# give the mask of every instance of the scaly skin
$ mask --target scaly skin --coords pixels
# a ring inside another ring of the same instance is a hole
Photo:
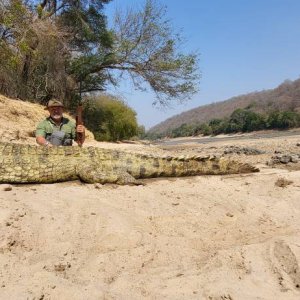
[[[55,147],[49,148],[30,145],[24,145],[8,143],[0,143],[0,183],[49,183],[73,180],[79,179],[84,182],[93,183],[140,184],[136,179],[159,177],[172,177],[202,175],[210,175],[229,174],[248,173],[260,171],[258,169],[248,164],[244,164],[223,158],[218,158],[213,156],[175,157],[158,157],[147,155],[130,153],[114,150],[91,147],[84,148],[76,147]]]

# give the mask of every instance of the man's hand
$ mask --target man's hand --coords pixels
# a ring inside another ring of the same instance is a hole
[[[85,131],[85,126],[83,125],[77,125],[76,130],[76,132],[80,133],[84,133]]]
[[[85,140],[85,126],[83,125],[78,125],[76,126],[76,130],[77,136],[76,141],[79,146],[82,147],[83,144]]]
[[[53,145],[42,136],[37,136],[36,139],[36,141],[39,145],[49,147],[53,147]]]
[[[44,145],[44,146],[49,147],[53,147],[53,145],[49,142],[47,141]]]

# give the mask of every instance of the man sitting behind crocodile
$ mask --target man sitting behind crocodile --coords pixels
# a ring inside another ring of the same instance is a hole
[[[54,145],[57,146],[71,146],[74,139],[76,142],[77,133],[82,133],[84,137],[85,127],[82,125],[78,125],[76,126],[74,122],[63,116],[64,106],[61,102],[55,99],[51,99],[44,110],[48,110],[50,115],[44,120],[37,125],[36,132],[36,142],[40,145],[51,147]]]

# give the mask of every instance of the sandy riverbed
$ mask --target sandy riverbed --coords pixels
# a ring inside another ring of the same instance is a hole
[[[230,146],[251,147],[266,152],[258,155],[233,154],[228,156],[244,161],[248,161],[260,167],[261,173],[242,175],[218,176],[202,176],[183,178],[145,180],[146,186],[124,186],[106,185],[96,189],[94,185],[71,182],[46,185],[14,185],[11,191],[4,191],[4,185],[0,185],[0,299],[207,299],[300,299],[300,169],[296,164],[291,168],[280,166],[272,168],[264,163],[277,151],[300,153],[299,138],[293,136],[270,139],[231,141],[218,141],[205,145],[190,143],[180,146],[159,147],[138,145],[92,144],[110,148],[121,148],[128,151],[181,154],[186,153],[221,153]],[[282,186],[275,183],[280,179],[288,183]]]

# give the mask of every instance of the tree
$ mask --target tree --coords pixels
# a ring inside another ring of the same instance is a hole
[[[165,9],[152,0],[146,0],[145,5],[141,11],[130,10],[126,13],[116,13],[114,28],[108,31],[103,8],[110,0],[85,1],[81,0],[0,0],[0,38],[1,56],[8,62],[5,67],[0,67],[9,75],[4,78],[14,77],[10,80],[17,83],[21,98],[31,98],[42,103],[53,96],[66,99],[65,104],[69,105],[79,90],[79,82],[83,93],[106,90],[109,84],[117,85],[120,80],[126,74],[132,79],[134,86],[138,89],[144,90],[147,85],[156,93],[157,99],[156,103],[167,105],[171,99],[184,100],[189,98],[196,90],[199,76],[197,72],[197,54],[184,54],[180,52],[181,37],[173,31],[171,24],[165,20]],[[6,92],[9,83],[2,87],[0,77],[0,91]]]
[[[29,31],[28,29],[31,16],[21,1],[8,1],[0,0],[0,58],[1,62],[0,67],[0,74],[1,90],[7,93],[7,94],[18,89],[21,76],[17,76],[17,74],[21,75],[22,59],[24,56],[25,52],[31,51],[26,40],[26,34],[27,36]]]
[[[104,53],[102,47],[97,47],[97,52],[93,53],[88,56],[81,56],[72,63],[72,71],[86,80],[91,78],[96,79],[93,84],[86,88],[86,91],[97,90],[103,89],[106,82],[115,85],[127,74],[137,89],[145,90],[145,81],[155,93],[158,99],[154,103],[158,103],[162,105],[167,105],[171,99],[182,100],[188,99],[197,89],[197,81],[199,78],[197,71],[197,54],[183,54],[178,51],[182,40],[180,36],[174,33],[169,22],[165,20],[166,9],[151,0],[147,0],[142,11],[128,10],[126,13],[118,11],[115,17],[113,30],[106,34],[106,37],[110,42]]]
[[[103,66],[100,65],[95,67],[94,71],[99,71],[103,67],[109,69],[120,70],[121,77],[125,72],[129,75],[137,89],[143,90],[145,87],[144,82],[147,82],[152,90],[156,93],[157,99],[156,103],[167,105],[170,99],[185,100],[197,91],[197,82],[199,78],[197,71],[197,54],[181,54],[179,50],[182,43],[182,39],[179,34],[174,33],[170,22],[165,19],[166,8],[159,5],[154,1],[147,0],[143,10],[139,11],[129,10],[125,13],[118,11],[115,17],[114,28],[114,52],[109,63]]]
[[[144,139],[146,136],[146,130],[144,125],[139,125],[138,128],[137,138],[140,139]]]
[[[6,72],[4,78],[10,78],[10,73],[15,74],[11,80],[13,88],[7,89],[11,84],[6,81],[1,91],[13,96],[17,96],[23,99],[28,98],[43,102],[54,96],[66,99],[65,104],[69,104],[74,96],[78,91],[79,82],[83,82],[83,91],[99,90],[103,88],[104,82],[108,80],[104,75],[91,75],[88,68],[93,62],[93,53],[97,52],[99,59],[110,47],[111,42],[109,33],[106,29],[105,17],[102,13],[103,5],[111,0],[84,1],[60,0],[23,1],[19,0],[0,0],[0,55],[5,52],[6,66],[2,68]],[[17,90],[17,95],[12,93]]]
[[[42,20],[37,18],[34,12],[25,4],[20,0],[1,0],[0,13],[0,33],[2,33],[0,40],[0,58],[6,58],[2,60],[1,68],[3,72],[1,91],[11,96],[18,97],[22,99],[31,99],[45,102],[52,96],[63,98],[66,94],[68,80],[68,76],[66,72],[66,60],[68,56],[67,47],[67,38],[63,31],[59,29],[56,23],[49,19]]]
[[[212,133],[212,129],[207,123],[203,123],[201,124],[196,126],[195,131],[195,135],[203,134],[204,136],[211,135]]]
[[[260,130],[265,128],[266,126],[265,120],[263,116],[259,114],[249,110],[245,109],[237,109],[231,114],[229,122],[229,127],[232,132],[239,132],[237,131],[247,132],[255,130]]]
[[[270,114],[267,121],[269,128],[284,129],[286,129],[300,126],[300,114],[296,112],[292,111],[285,111],[279,112],[281,111],[277,111],[270,113]]]
[[[215,135],[219,134],[225,131],[223,131],[223,126],[224,120],[222,119],[213,119],[211,120],[210,120],[209,124],[208,124],[211,129],[211,133]]]
[[[176,128],[172,130],[171,135],[171,136],[175,138],[176,137],[188,136],[192,136],[194,133],[194,125],[190,124],[183,123],[183,124]]]
[[[121,100],[111,96],[105,95],[100,96],[91,98],[85,101],[84,114],[85,123],[87,127],[92,131],[96,139],[96,140],[115,141],[131,138],[139,134],[139,129],[136,118],[136,113]]]

